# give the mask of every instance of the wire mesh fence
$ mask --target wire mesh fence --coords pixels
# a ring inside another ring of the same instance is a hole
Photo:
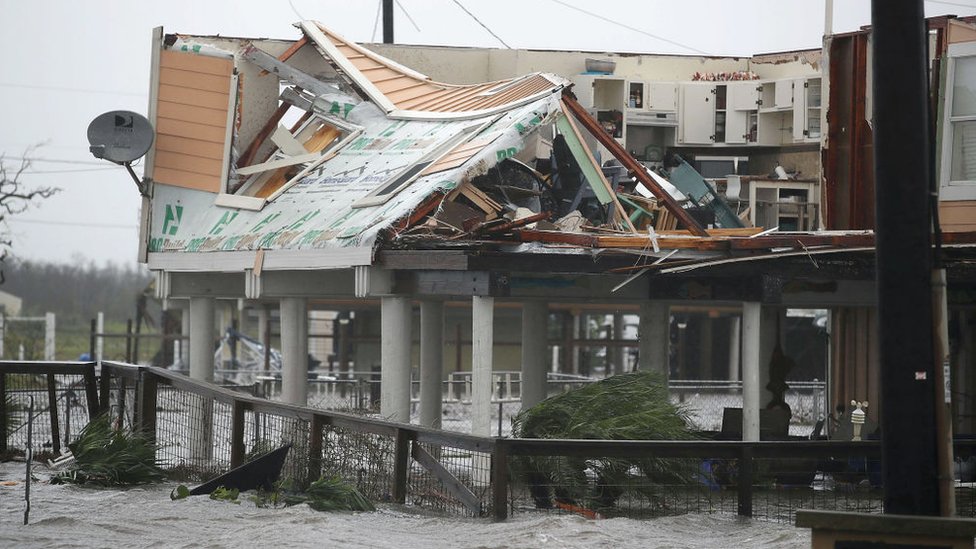
[[[45,363],[17,362],[7,364],[0,372],[0,428],[5,436],[0,437],[0,455],[12,449],[24,450],[26,446],[28,428],[32,431],[32,448],[37,456],[41,458],[59,453],[76,439],[89,420],[93,409],[97,414],[97,395],[90,393],[89,386],[93,392],[94,368],[90,363],[72,363],[53,369],[38,370],[36,366]]]
[[[17,408],[25,397],[34,396],[37,449],[44,450],[45,441],[70,441],[88,420],[88,411],[106,411],[117,428],[142,431],[156,440],[158,461],[175,479],[206,480],[282,445],[292,445],[281,478],[300,487],[322,477],[338,477],[357,487],[370,501],[406,504],[453,515],[505,517],[512,513],[554,512],[642,518],[687,513],[736,513],[774,521],[792,521],[798,508],[876,513],[883,511],[879,441],[855,442],[817,441],[759,442],[723,441],[572,441],[482,437],[423,428],[350,414],[278,403],[254,396],[251,388],[225,389],[156,368],[103,363],[98,381],[94,364],[0,364],[0,394]],[[958,482],[956,490],[959,516],[976,515],[976,489],[972,483]],[[2,439],[6,448],[24,445],[16,418]],[[500,388],[498,408],[503,419],[517,411],[518,400],[506,401],[504,383]],[[957,441],[957,453],[971,455],[976,441]],[[53,398],[54,406],[42,407]]]

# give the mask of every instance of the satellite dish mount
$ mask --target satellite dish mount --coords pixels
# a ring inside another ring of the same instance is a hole
[[[104,159],[125,167],[135,182],[141,195],[148,196],[149,178],[139,178],[131,166],[132,162],[144,156],[152,145],[154,138],[154,131],[149,121],[140,114],[129,111],[111,111],[98,116],[90,123],[87,132],[91,153],[97,158]]]

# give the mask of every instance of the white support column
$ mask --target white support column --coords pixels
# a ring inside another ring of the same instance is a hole
[[[96,339],[95,356],[91,360],[99,361],[103,360],[104,352],[104,337],[100,335]],[[100,334],[104,334],[104,313],[100,311],[97,313],[96,320],[96,333]],[[185,346],[185,341],[182,345]]]
[[[282,401],[293,404],[302,405],[307,404],[308,378],[308,340],[307,336],[308,324],[307,319],[308,315],[307,306],[305,298],[289,297],[281,299],[280,305],[281,323],[282,389]]]
[[[760,425],[759,418],[761,385],[760,376],[761,305],[757,302],[744,302],[742,308],[742,369],[743,391],[743,421],[742,432],[744,441],[758,441],[760,437]]]
[[[765,407],[772,399],[772,394],[766,387],[770,379],[770,362],[777,343],[777,324],[785,322],[785,308],[762,306],[761,311],[760,327],[759,382],[760,392],[759,407]]]
[[[442,390],[444,346],[444,305],[442,301],[426,300],[421,302],[420,341],[420,425],[437,429],[441,428],[442,406],[443,395]]]
[[[548,339],[548,303],[539,301],[525,301],[522,306],[521,353],[522,364],[521,369],[521,404],[523,410],[527,409],[547,398],[548,387],[547,382],[546,354]]]
[[[491,408],[493,357],[493,313],[494,297],[472,296],[472,416],[472,427],[471,434],[482,436],[491,436]]]
[[[270,341],[265,341],[265,336],[268,332],[268,327],[270,320],[270,311],[269,307],[263,304],[259,304],[256,308],[257,318],[258,322],[256,340],[261,342],[262,346],[266,346],[270,345]],[[262,356],[260,360],[261,364],[260,370],[264,370],[264,357],[262,352]]]
[[[217,338],[223,339],[227,329],[233,326],[234,310],[236,307],[236,301],[223,301],[220,310],[220,320],[218,325]],[[217,369],[227,369],[231,368],[232,354],[229,342],[225,341],[221,348],[220,358]]]
[[[410,423],[411,310],[410,302],[406,297],[393,297],[383,297],[381,301],[381,415],[388,420],[406,423]]]
[[[212,382],[214,378],[215,333],[214,329],[215,299],[210,297],[191,297],[189,309],[190,323],[190,365],[190,377],[196,380]]]
[[[728,380],[737,382],[740,378],[740,358],[741,326],[741,317],[730,317],[729,344],[728,371]]]
[[[6,314],[4,311],[0,311],[0,359],[4,359],[4,342],[6,330]]]
[[[50,361],[54,361],[56,358],[56,320],[55,313],[51,312],[47,312],[45,315],[45,322],[46,326],[45,335],[45,360]]]
[[[618,343],[609,349],[612,353],[613,358],[612,363],[613,370],[611,373],[615,375],[624,373],[626,360],[625,359],[625,348]],[[613,338],[617,343],[623,339],[624,331],[624,327],[623,314],[618,312],[613,314]]]
[[[666,381],[669,377],[670,367],[670,306],[666,303],[659,301],[641,302],[638,332],[639,339],[638,343],[639,347],[638,364],[640,370],[658,372]]]
[[[214,340],[215,300],[211,297],[192,297],[189,304],[190,326],[190,378],[206,382],[214,382]],[[190,443],[190,460],[201,463],[209,460],[213,451],[213,401],[209,398],[193,395],[189,404],[189,424],[194,433]]]
[[[191,326],[191,317],[189,304],[185,306],[181,311],[181,333],[184,337],[180,342],[180,351],[181,369],[187,370],[190,362],[190,348]]]

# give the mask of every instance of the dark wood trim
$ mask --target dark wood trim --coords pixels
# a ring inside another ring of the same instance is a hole
[[[411,440],[411,434],[409,430],[405,429],[397,429],[395,437],[394,466],[393,500],[395,503],[404,504],[406,499]]]
[[[244,402],[240,401],[233,402],[231,425],[231,448],[230,465],[232,469],[238,467],[243,464],[245,453],[244,438],[245,426],[244,424],[246,407]]]
[[[60,429],[57,401],[56,383],[55,374],[50,373],[46,375],[46,380],[51,433],[52,451],[56,454],[60,454],[61,450]]]

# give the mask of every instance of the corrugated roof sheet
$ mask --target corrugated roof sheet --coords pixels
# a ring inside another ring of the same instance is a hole
[[[460,85],[435,82],[425,75],[418,73],[346,39],[319,23],[303,22],[302,27],[324,55],[333,59],[347,76],[358,82],[367,93],[377,92],[385,98],[371,97],[389,112],[396,111],[464,115],[482,115],[509,109],[539,98],[568,83],[556,76],[536,73],[516,78],[471,85]],[[323,36],[328,40],[327,44],[320,43]]]

